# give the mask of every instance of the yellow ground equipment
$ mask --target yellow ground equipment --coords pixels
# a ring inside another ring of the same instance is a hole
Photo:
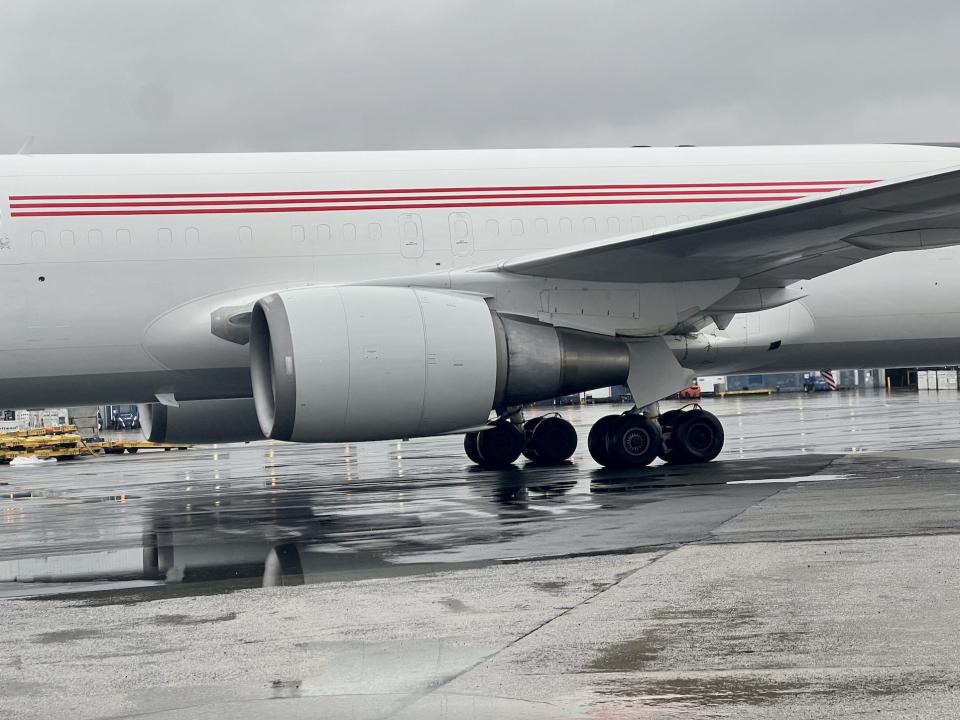
[[[715,394],[721,398],[737,396],[762,395],[769,396],[774,395],[774,390],[770,389],[754,389],[752,390],[733,390],[723,391]]]
[[[130,440],[122,439],[86,441],[78,434],[76,425],[60,425],[52,427],[22,430],[0,434],[0,464],[7,464],[17,457],[35,457],[41,459],[54,458],[58,460],[71,460],[83,457],[94,457],[110,454],[135,453],[142,449],[186,449],[190,446],[151,443],[143,440]]]

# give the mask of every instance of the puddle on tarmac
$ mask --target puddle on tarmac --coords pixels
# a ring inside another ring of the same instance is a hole
[[[211,617],[197,617],[181,614],[158,615],[152,619],[153,624],[166,625],[178,625],[180,626],[205,624],[229,621],[233,620],[237,618],[237,613],[231,612],[221,616]]]
[[[457,613],[474,612],[474,610],[460,600],[450,597],[452,598],[445,598],[439,601],[443,605],[450,610]]]
[[[758,479],[736,480],[728,481],[728,484],[755,484],[778,483],[792,483],[815,482],[846,479],[849,476],[838,474],[821,474],[814,476],[793,476],[781,478]]]
[[[53,631],[38,634],[34,636],[34,642],[41,644],[55,644],[96,637],[100,636],[100,632],[92,629],[76,628],[76,629]]]
[[[797,678],[774,678],[758,674],[739,673],[731,675],[712,674],[708,676],[664,678],[636,678],[624,677],[601,682],[593,690],[601,696],[615,696],[653,706],[680,706],[769,705],[800,697],[824,698],[836,695],[873,697],[890,696],[926,689],[942,688],[946,685],[944,679],[930,674],[909,673],[896,675],[801,679]]]
[[[687,705],[702,706],[736,704],[760,705],[781,701],[786,696],[828,694],[835,689],[798,681],[774,681],[756,676],[728,676],[705,678],[679,678],[633,681],[628,678],[621,680],[613,680],[599,684],[595,690],[602,695],[613,695],[639,700],[648,705]]]
[[[658,620],[695,620],[699,621],[712,620],[722,620],[727,624],[734,622],[740,623],[754,619],[756,616],[754,612],[747,610],[720,613],[716,610],[705,608],[663,608],[653,611],[652,616]]]
[[[272,698],[296,698],[301,696],[300,690],[302,685],[302,680],[286,680],[276,679],[271,682]]]
[[[546,592],[561,592],[570,584],[566,581],[544,581],[542,582],[535,582],[531,584],[533,588]]]
[[[611,647],[584,668],[589,672],[631,672],[645,669],[645,666],[655,661],[666,646],[666,639],[652,632],[648,632],[641,637],[617,644]]]

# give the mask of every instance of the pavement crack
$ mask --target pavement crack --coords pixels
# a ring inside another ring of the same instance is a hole
[[[618,574],[611,582],[574,604],[553,615],[526,632],[518,636],[500,648],[484,656],[470,665],[455,673],[445,676],[429,687],[418,693],[410,695],[383,718],[389,718],[414,705],[422,699],[432,694],[456,680],[478,668],[554,622],[568,615],[579,608],[589,603],[605,593],[617,587],[626,580],[680,549],[685,545],[680,545],[674,548],[661,553],[649,559],[643,564],[631,570]]]
[[[711,541],[712,538],[716,538],[715,532],[723,526],[735,521],[743,515],[748,512],[786,491],[796,487],[794,483],[790,483],[774,489],[767,495],[756,502],[749,504],[735,512],[714,526],[711,530],[701,537],[691,541],[685,544],[703,544]],[[834,459],[822,469],[827,470],[835,461]]]
[[[789,488],[789,485],[772,489],[770,493],[758,501],[738,510],[715,525],[708,533],[685,542],[681,542],[664,551],[655,554],[642,565],[616,576],[612,581],[575,604],[550,617],[508,643],[459,671],[443,677],[420,692],[407,697],[383,718],[395,717],[399,713],[414,705],[422,699],[434,693],[493,659],[544,628],[594,600],[605,593],[617,587],[627,579],[689,545],[702,544],[709,541],[716,529],[733,520],[749,510],[755,505],[764,502]]]

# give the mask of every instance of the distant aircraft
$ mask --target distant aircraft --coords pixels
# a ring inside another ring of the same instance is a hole
[[[563,462],[576,450],[576,431],[560,417],[523,418],[524,403],[626,382],[638,407],[597,421],[588,438],[591,455],[604,466],[643,466],[658,456],[676,463],[709,462],[723,447],[723,430],[715,416],[701,409],[657,414],[657,403],[705,374],[829,367],[932,365],[960,362],[960,279],[953,245],[960,235],[960,148],[944,145],[891,145],[190,155],[0,156],[0,285],[4,290],[0,344],[0,408],[143,402],[141,421],[151,439],[200,442],[270,438],[302,442],[358,441],[465,432],[465,450],[477,464],[494,467],[512,463],[523,453],[541,463]]]

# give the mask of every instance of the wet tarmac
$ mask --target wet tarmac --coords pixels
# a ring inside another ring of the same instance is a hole
[[[463,456],[459,436],[348,446],[240,445],[0,468],[0,717],[51,718],[350,717],[536,718],[703,717],[952,717],[957,702],[960,653],[960,396],[953,394],[821,393],[704,401],[724,422],[728,442],[719,460],[707,466],[611,471],[598,468],[582,446],[567,466],[491,472],[474,469]],[[584,437],[594,419],[618,407],[561,408]]]

